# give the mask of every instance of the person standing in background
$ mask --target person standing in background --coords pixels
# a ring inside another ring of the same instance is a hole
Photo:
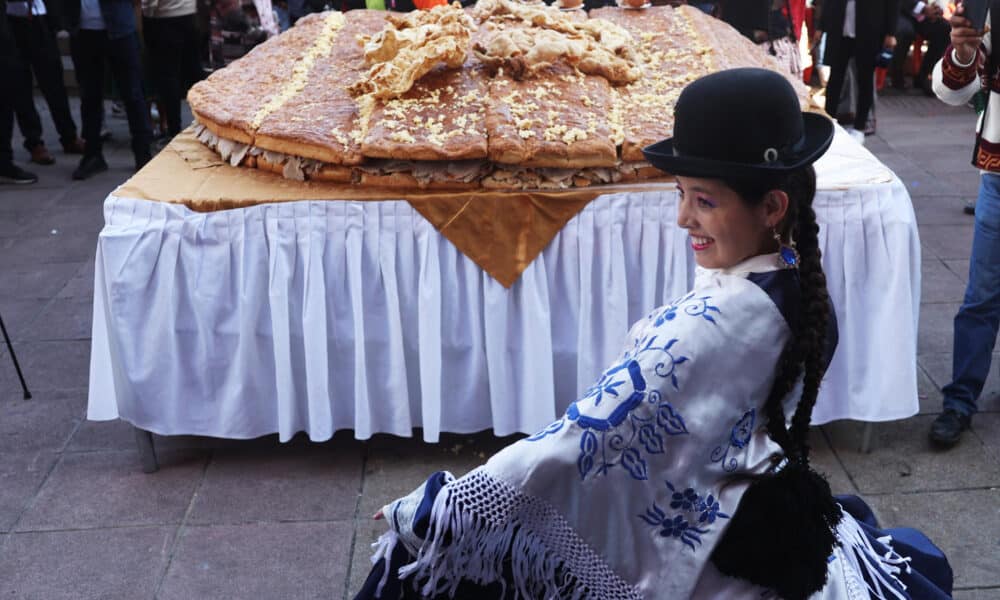
[[[143,28],[145,42],[160,111],[165,115],[167,126],[166,135],[171,138],[181,132],[181,100],[190,86],[201,78],[202,71],[198,54],[198,33],[196,25],[196,0],[142,0]]]
[[[105,66],[108,62],[126,110],[136,171],[151,159],[152,130],[142,85],[141,53],[134,9],[131,0],[65,0],[63,13],[71,38],[71,51],[80,89],[85,153],[73,175],[73,179],[86,179],[108,168],[102,152],[101,126],[104,101],[104,80]]]
[[[802,71],[801,60],[797,43],[797,32],[801,30],[804,8],[804,0],[721,0],[720,5],[721,18],[745,36],[759,45],[779,62],[793,77],[801,77]]]
[[[83,142],[78,138],[76,125],[72,117],[63,78],[63,68],[54,32],[50,29],[46,4],[41,0],[10,0],[5,10],[9,30],[15,44],[18,60],[8,81],[14,92],[13,102],[18,125],[24,138],[24,146],[31,155],[31,161],[45,166],[56,162],[47,149],[42,138],[42,122],[34,104],[32,72],[46,101],[65,154],[82,154]]]
[[[835,119],[850,59],[854,58],[857,70],[858,96],[854,114],[853,129],[847,129],[856,142],[863,143],[870,111],[874,103],[874,73],[878,54],[884,49],[894,49],[896,44],[895,35],[899,10],[899,0],[825,0],[816,37],[826,33],[824,63],[830,66],[831,71],[826,93],[826,112]]]
[[[898,42],[893,58],[891,77],[893,88],[904,89],[904,67],[909,49],[918,34],[928,42],[928,50],[923,56],[918,72],[914,76],[913,87],[921,89],[927,96],[934,96],[929,74],[934,66],[943,56],[950,39],[950,25],[944,17],[943,8],[933,0],[901,0],[896,35]]]
[[[1000,325],[1000,104],[996,98],[998,52],[989,22],[985,33],[972,28],[970,21],[963,17],[961,5],[951,20],[950,47],[933,69],[933,91],[944,103],[962,107],[983,89],[992,97],[978,122],[973,164],[980,172],[979,194],[975,206],[975,225],[969,265],[968,281],[963,302],[954,319],[953,370],[951,382],[943,388],[943,412],[933,421],[929,434],[930,440],[946,448],[955,445],[970,425],[991,367],[992,355]],[[987,57],[989,47],[994,53]]]
[[[756,43],[766,42],[768,38],[768,25],[770,0],[720,0],[718,4],[721,19],[729,24],[743,35]]]
[[[13,87],[9,85],[0,85],[0,183],[28,184],[37,182],[37,176],[18,167],[13,161],[12,141],[14,116],[13,111]],[[7,7],[7,0],[0,0],[0,81],[12,81],[16,70],[17,51],[13,37],[8,26],[6,11]]]

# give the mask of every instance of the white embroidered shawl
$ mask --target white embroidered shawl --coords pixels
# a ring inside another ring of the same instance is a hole
[[[522,598],[689,598],[699,585],[708,590],[725,586],[724,577],[710,567],[710,556],[748,484],[731,480],[734,474],[763,473],[781,449],[764,432],[762,410],[771,387],[776,363],[791,331],[781,313],[766,292],[745,278],[747,273],[774,270],[774,255],[757,256],[729,271],[699,270],[691,293],[655,310],[631,328],[622,355],[561,418],[536,434],[502,450],[481,467],[447,484],[436,497],[426,542],[405,531],[396,533],[419,558],[399,572],[427,581],[423,594],[452,593],[461,579],[484,583],[504,580],[504,560]],[[749,583],[735,586],[751,591]]]

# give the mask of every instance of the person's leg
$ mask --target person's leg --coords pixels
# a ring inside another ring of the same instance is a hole
[[[29,184],[37,181],[37,176],[22,169],[13,163],[13,156],[12,141],[14,124],[13,89],[5,86],[0,86],[0,183],[6,183]],[[0,36],[0,81],[10,81],[12,75],[15,70],[13,41]]]
[[[982,178],[975,214],[975,227],[970,262],[969,279],[963,303],[954,319],[953,381],[943,388],[943,408],[970,417],[977,411],[976,404],[990,370],[992,354],[1000,324],[1000,175],[986,174]]]
[[[81,30],[71,37],[71,52],[81,97],[81,111],[82,133],[85,143],[85,156],[101,156],[102,150],[101,126],[103,115],[103,95],[105,59],[107,36],[105,31]]]
[[[196,15],[189,16],[180,21],[183,34],[183,56],[181,65],[182,97],[186,94],[190,87],[205,77],[199,53],[199,44],[200,34],[198,28]]]
[[[897,22],[897,30],[895,36],[897,40],[897,45],[894,51],[890,74],[892,81],[892,87],[899,89],[903,89],[905,85],[904,79],[906,62],[908,58],[909,50],[915,38],[916,33],[914,29],[914,25],[912,20],[906,17],[900,16]]]
[[[63,77],[63,68],[55,36],[48,27],[45,18],[32,18],[34,51],[31,62],[35,77],[46,101],[61,141],[64,147],[77,141],[77,129],[71,113]]]
[[[181,68],[184,55],[182,24],[175,18],[166,18],[162,19],[144,19],[144,27],[147,50],[156,89],[156,94],[160,110],[167,119],[167,134],[171,137],[180,132],[180,108],[182,84],[181,79]]]
[[[137,168],[143,166],[151,157],[150,148],[152,140],[152,132],[147,105],[142,85],[142,72],[138,34],[133,34],[119,39],[109,41],[109,56],[114,77],[125,107],[132,141],[132,148]]]
[[[13,104],[10,92],[11,88],[0,90],[0,168],[13,164],[13,155],[12,144],[14,117]],[[12,70],[1,55],[0,58],[0,76],[9,76]]]
[[[838,110],[838,106],[843,88],[848,66],[853,50],[854,40],[850,38],[842,38],[835,53],[826,61],[830,67],[830,78],[827,85],[825,108],[830,117],[836,119]]]
[[[854,128],[859,131],[865,131],[868,124],[868,117],[874,103],[874,88],[875,52],[869,52],[859,49],[854,56],[857,69],[857,79],[858,99],[855,113]]]
[[[23,145],[29,152],[43,144],[41,120],[33,101],[33,81],[30,66],[32,27],[29,19],[18,17],[8,17],[8,24],[17,48],[17,58],[11,63],[10,82],[13,91],[12,96],[13,109],[16,116],[18,126],[24,139]]]
[[[101,135],[104,107],[104,72],[108,50],[107,31],[81,30],[71,38],[71,48],[81,99],[81,115],[83,136],[85,145],[84,154],[72,175],[77,180],[86,179],[109,168],[102,155],[103,139]]]
[[[926,81],[929,77],[936,63],[943,57],[945,50],[950,42],[950,25],[946,20],[940,19],[936,21],[924,21],[917,26],[917,31],[927,40],[928,50],[924,55],[917,76],[921,82]]]

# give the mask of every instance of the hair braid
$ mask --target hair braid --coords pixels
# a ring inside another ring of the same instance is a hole
[[[825,370],[825,358],[830,306],[826,280],[821,263],[821,254],[818,243],[818,227],[811,202],[800,204],[798,218],[798,248],[800,255],[801,323],[797,337],[805,372],[801,397],[792,418],[790,433],[793,443],[798,447],[800,459],[807,460],[809,451],[808,434],[813,409]],[[806,197],[811,200],[812,194]]]
[[[796,240],[799,253],[799,312],[790,324],[791,334],[775,367],[775,378],[763,408],[768,436],[781,447],[789,461],[781,470],[753,478],[711,558],[723,574],[742,578],[771,589],[787,600],[804,600],[824,586],[827,575],[827,559],[836,541],[833,530],[842,515],[825,479],[808,466],[808,429],[825,366],[826,334],[829,317],[829,303],[818,243],[818,227],[812,203],[816,187],[815,170],[809,165],[776,181],[725,182],[751,204],[759,203],[767,191],[778,189],[789,195],[789,206],[780,231]],[[793,414],[790,428],[786,424],[784,402],[802,377],[802,393]]]

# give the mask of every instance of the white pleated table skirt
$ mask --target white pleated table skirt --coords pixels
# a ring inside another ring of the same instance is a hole
[[[361,440],[380,432],[408,436],[420,426],[426,441],[437,441],[441,431],[464,433],[492,429],[499,435],[535,432],[560,415],[619,353],[630,324],[688,289],[695,271],[686,233],[677,226],[675,190],[602,195],[571,220],[509,290],[503,287],[454,247],[406,202],[302,201],[199,214],[181,206],[110,195],[97,249],[88,419],[122,419],[155,433],[247,438],[278,432],[283,441],[302,431],[318,442],[348,428]],[[818,192],[815,202],[828,285],[840,327],[840,342],[813,414],[815,424],[840,419],[879,421],[903,418],[917,413],[916,348],[920,282],[920,247],[912,205],[903,184],[892,175],[887,181]]]

